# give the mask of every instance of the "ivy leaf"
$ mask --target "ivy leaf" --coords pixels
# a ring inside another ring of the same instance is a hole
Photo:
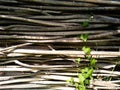
[[[84,53],[88,55],[89,53],[90,55],[91,49],[89,47],[85,47],[85,46],[81,49],[85,52]]]
[[[86,85],[89,85],[90,84],[90,80],[88,79],[86,79],[85,82]]]
[[[80,64],[81,59],[79,58],[78,58],[74,61],[78,64]]]
[[[71,77],[70,80],[72,85],[73,83],[74,85],[74,78]]]
[[[68,81],[67,79],[67,83],[74,84],[74,78],[71,77]]]
[[[79,82],[82,86],[83,85],[85,80],[84,76],[81,74],[78,75]]]
[[[87,73],[89,70],[89,68],[87,67],[81,70],[82,75],[83,74]]]
[[[79,85],[78,83],[75,83],[75,84],[76,89]]]
[[[90,78],[92,76],[93,72],[93,68],[89,69],[89,71],[87,73],[87,75],[86,73],[84,77],[86,78]]]
[[[95,67],[97,60],[93,58],[92,59],[90,62],[90,66]]]
[[[86,90],[86,88],[83,84],[82,87],[81,85],[79,90]]]
[[[88,34],[82,34],[80,37],[80,39],[84,41],[85,42],[86,42],[88,38]]]
[[[89,25],[90,24],[86,21],[85,20],[82,24],[83,27],[88,27]]]
[[[67,83],[70,83],[70,80],[66,80]]]

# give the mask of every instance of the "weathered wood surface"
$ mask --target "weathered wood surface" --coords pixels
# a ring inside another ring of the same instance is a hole
[[[84,45],[91,47],[92,51],[91,53],[98,61],[97,63],[98,69],[93,72],[94,79],[91,83],[87,90],[120,90],[120,29],[120,0],[0,0],[0,89],[8,89],[17,90],[21,89],[30,90],[30,89],[34,90],[76,90],[72,85],[69,85],[65,82],[71,77],[75,77],[75,81],[77,82],[77,70],[83,67],[89,61],[84,58],[84,54],[81,49]],[[89,34],[87,42],[84,42],[79,38],[81,34]],[[80,57],[82,61],[79,66],[76,64],[75,59]],[[81,24],[84,22],[88,22],[89,24],[86,28]]]

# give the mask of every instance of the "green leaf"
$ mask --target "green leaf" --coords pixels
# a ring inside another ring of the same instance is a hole
[[[85,78],[83,78],[85,77],[81,74],[78,75],[79,82],[82,86],[84,83]]]
[[[92,58],[90,62],[90,66],[95,67],[97,60],[93,58]]]
[[[85,67],[87,68],[82,69],[81,72],[83,74],[87,73],[89,70],[89,68]]]
[[[93,68],[89,69],[89,71],[87,73],[87,75],[86,73],[84,77],[86,78],[90,78],[92,76],[93,72]]]
[[[85,20],[82,24],[83,27],[88,27],[89,25],[90,24],[86,21]]]
[[[88,79],[85,80],[85,85],[89,85],[90,84],[90,80]]]
[[[88,34],[82,34],[80,37],[80,39],[84,41],[85,42],[86,42],[88,38]]]
[[[86,87],[83,85],[82,85],[79,90],[86,90]]]
[[[74,84],[74,78],[72,76],[68,81],[67,79],[67,83]]]
[[[72,82],[70,80],[66,80],[67,84],[68,83]]]
[[[75,87],[78,88],[79,88],[79,84],[77,83],[75,83]]]
[[[91,50],[89,47],[85,47],[85,46],[81,49],[83,50],[85,54],[90,54]]]
[[[92,59],[92,55],[88,55],[87,54],[86,59],[91,60]]]
[[[71,84],[74,84],[74,78],[72,77],[70,78]]]
[[[79,58],[78,58],[74,61],[78,64],[80,64],[81,59]]]

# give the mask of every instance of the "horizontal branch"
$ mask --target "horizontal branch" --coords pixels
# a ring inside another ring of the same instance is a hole
[[[120,2],[115,0],[76,0],[74,1],[79,1],[82,2],[80,1],[84,2],[95,3],[101,4],[114,5],[119,5],[120,7]]]
[[[43,54],[48,55],[46,54],[51,55],[84,55],[86,54],[82,51],[77,51],[63,50],[54,51],[46,50],[41,50],[27,49],[17,49],[11,52],[16,53],[30,54],[38,54],[42,55],[40,54],[45,55]],[[116,57],[120,56],[120,52],[114,52],[100,51],[93,51],[92,50],[91,55],[102,56],[100,55],[107,56],[116,56]],[[4,48],[1,48],[1,50],[4,50]]]
[[[16,20],[20,21],[27,22],[40,25],[53,26],[65,26],[65,24],[52,22],[50,21],[49,21],[35,20],[26,18],[13,16],[7,15],[0,15],[0,18],[7,19]]]
[[[94,4],[90,4],[90,3],[75,2],[75,1],[70,2],[70,1],[59,1],[59,0],[20,0],[20,1],[32,2],[33,3],[49,4],[49,5],[62,5],[62,6],[98,6]],[[18,0],[19,1],[19,0]]]

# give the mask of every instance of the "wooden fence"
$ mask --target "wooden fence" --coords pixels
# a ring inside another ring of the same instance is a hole
[[[77,75],[77,70],[82,68],[89,61],[84,58],[84,53],[81,48],[84,46],[90,47],[92,51],[91,54],[93,57],[97,59],[97,68],[93,74],[94,79],[88,87],[87,85],[87,90],[120,90],[120,0],[0,0],[0,89],[23,90],[75,90],[74,86],[70,85],[65,81],[71,78],[69,77],[74,77],[75,81],[78,82]],[[80,38],[80,34],[88,34],[88,38],[87,42],[83,42]],[[81,62],[79,66],[77,66],[75,61],[77,58],[81,58]]]

